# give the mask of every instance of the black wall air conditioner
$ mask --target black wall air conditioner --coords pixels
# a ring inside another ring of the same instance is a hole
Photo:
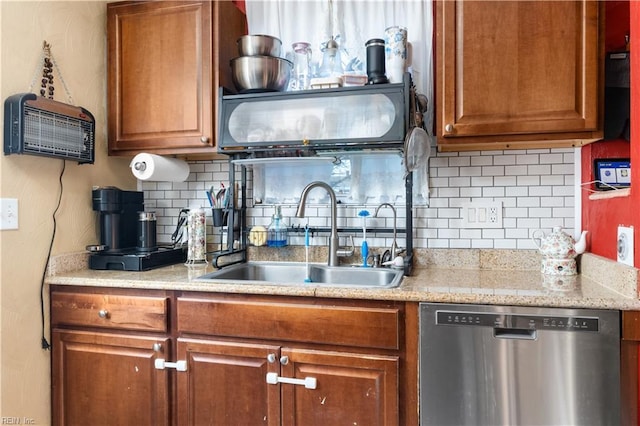
[[[93,115],[85,109],[45,98],[31,93],[23,93],[10,96],[5,100],[4,109],[4,154],[27,154],[73,160],[79,163],[94,163],[95,153],[95,121]]]

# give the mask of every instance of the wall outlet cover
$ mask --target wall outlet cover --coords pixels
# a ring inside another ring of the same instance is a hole
[[[18,199],[10,198],[0,198],[0,230],[18,230]]]
[[[503,216],[502,201],[495,201],[475,200],[475,201],[461,204],[462,211],[461,212],[462,223],[463,228],[471,229],[494,228],[503,228]]]
[[[634,231],[633,227],[618,226],[617,247],[617,261],[630,266],[634,266]]]

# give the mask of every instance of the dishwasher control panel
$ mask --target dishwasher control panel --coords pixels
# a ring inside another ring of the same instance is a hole
[[[436,325],[443,325],[477,326],[486,327],[516,329],[539,330],[576,331],[584,331],[599,332],[599,322],[598,318],[592,317],[568,316],[545,316],[514,314],[456,311],[438,310],[436,313]]]

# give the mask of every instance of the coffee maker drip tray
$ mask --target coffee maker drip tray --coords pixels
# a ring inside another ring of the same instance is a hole
[[[159,246],[155,251],[145,252],[138,251],[134,248],[128,249],[121,252],[102,252],[92,253],[89,257],[89,268],[96,270],[114,270],[137,271],[143,271],[179,263],[186,262],[186,247],[163,247]]]

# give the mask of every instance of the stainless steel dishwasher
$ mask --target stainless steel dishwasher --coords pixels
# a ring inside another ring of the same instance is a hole
[[[420,307],[420,417],[422,426],[441,425],[537,425],[620,425],[620,315],[619,311],[578,309],[569,309],[422,303]]]

